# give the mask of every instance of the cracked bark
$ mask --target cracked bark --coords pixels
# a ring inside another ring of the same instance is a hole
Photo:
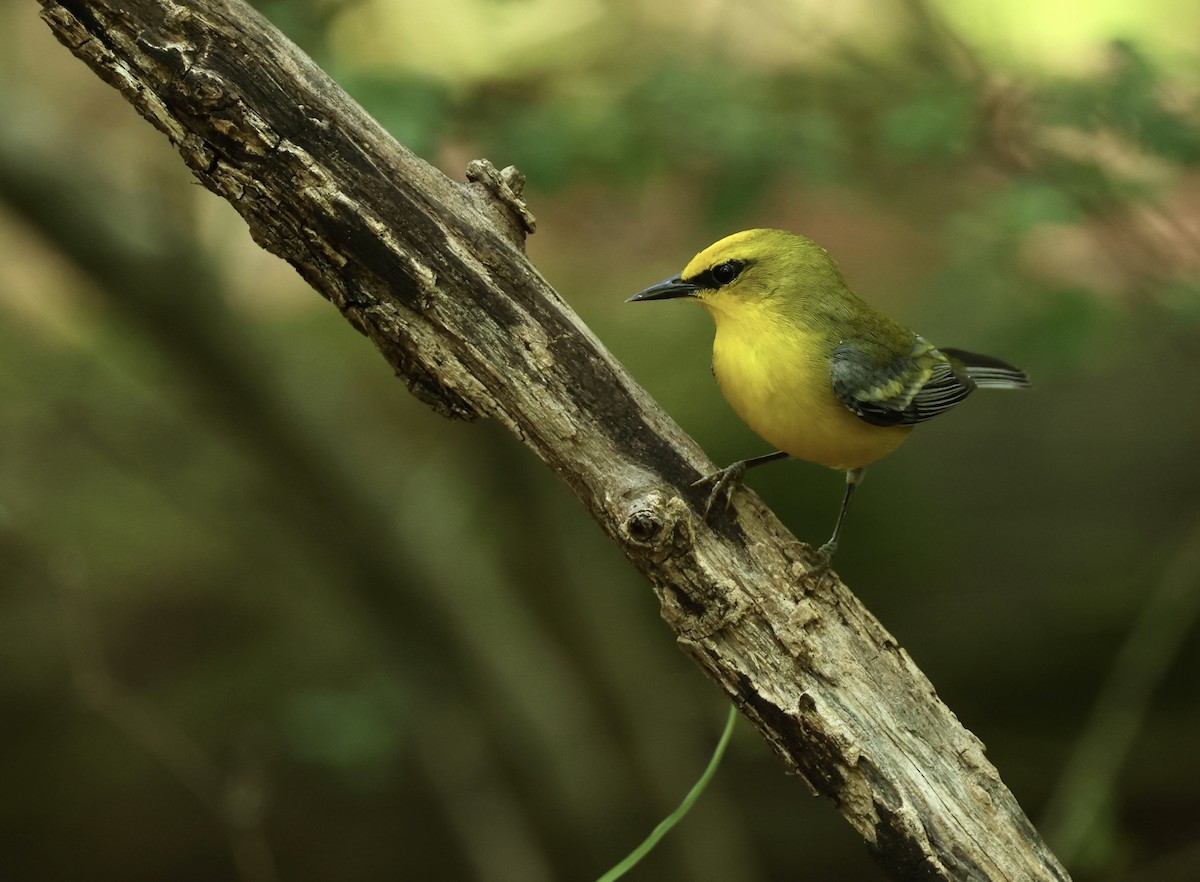
[[[523,240],[534,221],[520,200],[520,176],[473,162],[465,185],[451,181],[398,144],[300,51],[252,9],[234,0],[42,0],[44,18],[61,41],[168,137],[198,179],[242,213],[256,242],[286,260],[376,346],[413,393],[447,417],[496,419],[536,452],[572,489],[594,518],[652,583],[680,646],[721,686],[784,760],[848,819],[891,877],[910,880],[1068,880],[986,757],[981,742],[961,726],[911,659],[837,578],[813,579],[805,550],[750,493],[738,494],[735,505],[710,528],[696,516],[702,493],[689,485],[712,467],[694,443],[650,400],[523,256]]]

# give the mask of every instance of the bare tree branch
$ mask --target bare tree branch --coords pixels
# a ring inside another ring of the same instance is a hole
[[[689,484],[711,467],[694,443],[647,397],[525,259],[520,244],[533,221],[519,201],[520,178],[474,163],[468,184],[455,184],[395,142],[300,51],[245,4],[231,0],[43,0],[43,15],[61,41],[169,137],[200,182],[235,205],[258,243],[287,260],[358,329],[369,336],[413,392],[447,417],[498,419],[568,483],[595,519],[656,587],[665,619],[685,650],[728,693],[790,767],[839,808],[894,878],[930,880],[1066,880],[1068,876],[1042,842],[972,735],[964,730],[902,648],[836,578],[814,579],[802,547],[751,494],[742,494],[731,513],[711,529],[696,517],[700,496]]]

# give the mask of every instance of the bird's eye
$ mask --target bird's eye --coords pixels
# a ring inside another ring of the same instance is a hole
[[[721,286],[727,285],[737,277],[743,268],[742,264],[735,261],[727,261],[713,267],[711,271],[713,279]]]

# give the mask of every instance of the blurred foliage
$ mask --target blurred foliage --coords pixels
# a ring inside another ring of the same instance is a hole
[[[673,808],[703,767],[723,720],[722,697],[671,644],[652,594],[541,465],[496,427],[447,425],[403,393],[374,352],[284,266],[256,249],[230,208],[194,185],[164,141],[52,38],[28,5],[6,0],[0,53],[0,551],[1,877],[37,879],[569,879],[598,877]],[[985,740],[1007,783],[1065,856],[1077,880],[1193,880],[1200,872],[1196,606],[1200,399],[1189,387],[1200,363],[1200,92],[1196,11],[1178,4],[1122,5],[1122,32],[1105,6],[1039,18],[1006,5],[920,4],[497,2],[287,2],[259,6],[405,144],[456,178],[476,155],[522,168],[539,225],[530,256],[601,337],[720,463],[765,451],[722,401],[708,373],[710,321],[682,305],[622,306],[623,296],[675,271],[714,237],[751,225],[796,228],[829,246],[858,290],[935,341],[997,353],[1028,369],[1038,388],[1027,396],[978,396],[870,473],[839,555],[839,571],[915,657],[965,724]],[[701,804],[631,879],[882,879],[854,834],[743,727]],[[802,539],[824,538],[840,495],[841,476],[795,463],[751,481]],[[1087,723],[1097,699],[1133,728],[1128,744]],[[1142,610],[1167,609],[1173,637]],[[1152,666],[1145,645],[1170,646]]]

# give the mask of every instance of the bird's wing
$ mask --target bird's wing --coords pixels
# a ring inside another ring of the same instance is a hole
[[[877,426],[911,425],[928,420],[962,401],[976,386],[972,379],[960,370],[941,352],[919,336],[915,336],[912,350],[903,356],[879,358],[879,345],[857,340],[842,341],[835,349],[831,362],[831,381],[835,395],[852,413],[867,422]]]

